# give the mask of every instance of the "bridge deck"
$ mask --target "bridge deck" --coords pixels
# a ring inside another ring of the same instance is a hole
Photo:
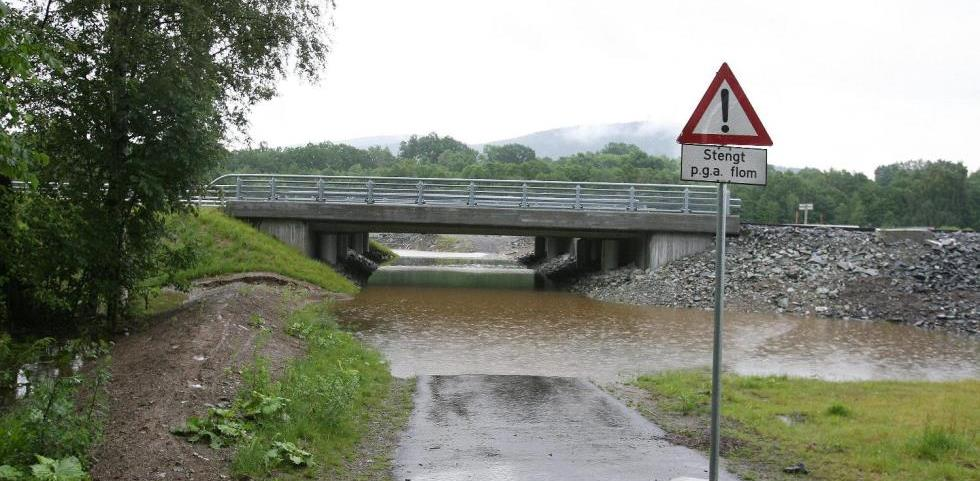
[[[645,232],[714,233],[717,187],[693,185],[586,183],[463,179],[387,178],[232,174],[217,178],[200,202],[224,205],[231,215],[242,218],[302,220],[332,231],[364,231],[558,236],[579,237],[627,237]],[[738,215],[732,215],[728,223],[729,234],[739,231]],[[732,210],[738,210],[739,199],[730,199]]]
[[[333,231],[386,231],[536,235],[570,233],[576,236],[621,236],[641,232],[684,232],[713,233],[717,191],[715,185],[687,185],[432,178],[376,177],[258,174],[227,174],[217,178],[191,201],[199,205],[225,206],[232,215],[244,218],[291,219],[328,223]],[[728,233],[739,232],[740,199],[730,198]],[[23,182],[14,182],[15,188],[25,188]]]

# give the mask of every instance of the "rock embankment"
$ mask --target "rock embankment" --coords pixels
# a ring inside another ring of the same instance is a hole
[[[905,240],[886,242],[873,232],[818,228],[743,226],[741,236],[728,239],[726,299],[730,308],[746,311],[775,311],[807,316],[813,315],[833,318],[885,320],[972,334],[980,333],[980,233],[940,233],[924,241]],[[570,285],[571,289],[601,300],[628,303],[697,308],[712,308],[715,267],[713,250],[672,262],[652,272],[628,268],[580,277]]]

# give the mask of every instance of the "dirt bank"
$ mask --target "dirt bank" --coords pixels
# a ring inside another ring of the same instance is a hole
[[[938,233],[929,240],[885,242],[872,232],[814,228],[743,226],[741,236],[728,239],[726,302],[731,309],[753,312],[775,311],[807,316],[813,315],[833,318],[884,320],[975,335],[980,331],[980,233]],[[565,275],[568,288],[597,299],[623,303],[695,308],[713,307],[714,255],[711,250],[666,264],[653,273],[629,267],[610,272],[572,276],[552,261],[543,267]]]
[[[314,286],[269,273],[231,275],[197,282],[188,302],[174,310],[148,319],[145,328],[117,340],[112,352],[112,381],[109,386],[110,412],[103,443],[94,450],[91,474],[97,480],[167,479],[176,480],[213,480],[229,478],[229,462],[234,453],[231,449],[214,450],[203,444],[192,444],[171,434],[171,429],[181,425],[191,416],[202,416],[210,407],[230,405],[244,384],[242,372],[258,355],[267,360],[270,373],[276,377],[292,359],[305,354],[306,347],[303,341],[285,334],[284,323],[290,313],[307,303],[327,299],[346,300],[349,296],[330,293]],[[360,451],[365,457],[382,459],[393,450],[389,422],[375,419]],[[405,381],[394,383],[388,404],[396,404],[412,390]],[[365,479],[384,479],[379,474],[352,466],[349,472],[366,474]]]
[[[192,300],[175,311],[150,319],[146,330],[118,340],[112,352],[113,379],[109,386],[110,413],[103,444],[93,453],[96,460],[91,472],[95,480],[165,479],[178,480],[227,478],[227,464],[232,453],[228,449],[217,451],[200,444],[192,444],[171,434],[170,430],[194,415],[204,415],[209,406],[225,406],[234,399],[242,383],[241,371],[257,355],[266,356],[273,372],[280,372],[288,360],[301,354],[305,348],[300,340],[285,335],[281,326],[286,313],[303,303],[323,296],[319,289],[299,285],[245,284],[245,278],[211,283],[212,287],[202,287],[192,293]],[[268,343],[256,343],[264,329],[268,331]]]

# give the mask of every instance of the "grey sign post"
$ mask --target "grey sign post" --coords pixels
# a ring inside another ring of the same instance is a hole
[[[709,480],[714,481],[718,480],[720,443],[720,395],[721,391],[720,376],[722,353],[722,329],[724,302],[726,238],[726,224],[728,212],[728,183],[720,183],[718,193],[716,243],[716,270],[714,324],[712,370],[711,403],[711,448],[709,464]]]
[[[718,183],[716,246],[716,266],[711,401],[711,445],[709,463],[709,481],[717,481],[719,475],[721,394],[722,334],[724,306],[726,233],[726,224],[728,213],[728,184],[732,183],[764,186],[767,182],[767,150],[738,147],[743,145],[772,146],[772,141],[731,70],[726,63],[719,70],[677,140],[682,144],[681,167],[681,180]]]

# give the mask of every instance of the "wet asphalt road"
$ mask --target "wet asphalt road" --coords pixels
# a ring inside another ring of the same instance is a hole
[[[677,477],[707,478],[707,459],[699,453],[664,441],[662,430],[589,382],[573,378],[489,375],[463,375],[459,376],[419,376],[414,411],[396,454],[395,480],[428,481],[468,480],[494,481],[515,480],[563,480],[668,481]],[[722,480],[736,480],[730,474],[722,473]]]

